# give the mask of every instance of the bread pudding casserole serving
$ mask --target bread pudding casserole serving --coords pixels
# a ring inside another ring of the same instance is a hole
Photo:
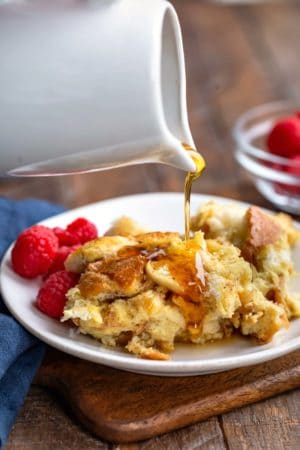
[[[288,216],[281,214],[270,216],[256,207],[244,208],[233,205],[226,205],[210,202],[202,206],[192,221],[193,237],[186,242],[178,233],[164,232],[145,232],[130,219],[122,218],[113,226],[108,235],[89,242],[80,247],[67,258],[65,265],[68,271],[81,274],[78,284],[68,292],[62,320],[72,320],[82,333],[91,335],[107,346],[124,348],[128,351],[143,358],[158,360],[167,360],[175,342],[182,342],[199,344],[224,339],[235,332],[252,337],[261,343],[269,342],[277,331],[288,326],[291,318],[300,316],[300,296],[288,292],[288,281],[294,269],[291,259],[291,249],[300,237]]]

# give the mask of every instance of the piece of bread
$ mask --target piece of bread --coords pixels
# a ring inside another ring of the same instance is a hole
[[[176,342],[185,342],[201,344],[225,338],[237,331],[243,335],[252,337],[263,343],[270,341],[278,330],[287,327],[291,318],[300,316],[300,304],[299,295],[289,293],[288,282],[293,270],[291,258],[291,247],[297,241],[299,234],[286,216],[272,217],[255,207],[251,207],[246,210],[237,206],[221,205],[210,202],[202,207],[193,221],[194,237],[186,242],[177,233],[157,232],[139,233],[123,236],[104,236],[84,245],[69,256],[66,262],[66,269],[81,274],[78,284],[67,293],[68,300],[64,310],[63,320],[72,320],[82,333],[89,334],[107,346],[120,347],[142,358],[164,360],[168,358]],[[129,230],[136,230],[134,223],[130,223]]]

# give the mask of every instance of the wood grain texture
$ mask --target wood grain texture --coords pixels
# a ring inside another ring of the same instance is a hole
[[[286,99],[300,100],[299,80],[300,66],[300,26],[300,3],[283,0],[279,3],[264,2],[256,5],[234,6],[219,6],[199,0],[173,0],[182,24],[187,67],[189,117],[194,139],[207,158],[208,168],[203,178],[195,187],[195,192],[221,195],[243,200],[263,206],[271,207],[255,189],[251,181],[235,163],[232,152],[231,129],[236,118],[247,109],[267,101]],[[262,402],[248,406],[142,443],[114,446],[115,450],[136,449],[158,450],[195,449],[268,449],[276,450],[300,448],[299,438],[300,430],[300,389]],[[16,198],[38,197],[62,203],[69,208],[119,195],[153,191],[182,191],[184,174],[174,169],[151,165],[146,167],[126,168],[113,171],[61,178],[28,180],[0,180],[0,194]],[[29,393],[23,408],[11,433],[6,449],[45,450],[56,450],[113,448],[83,431],[78,422],[70,419],[69,414],[60,398],[34,386]]]
[[[300,448],[300,426],[299,403],[299,390],[294,392],[276,397],[272,399],[231,412],[222,416],[222,425],[225,435],[229,437],[228,441],[230,450],[258,450],[262,449],[269,450],[296,450]]]
[[[205,450],[225,450],[227,449],[218,418],[213,417],[203,422],[201,422],[187,428],[180,429],[175,431],[140,443],[130,444],[113,445],[112,450],[173,450],[177,449],[184,450],[198,449]]]
[[[134,442],[147,439],[212,417],[242,406],[300,386],[300,351],[260,365],[227,371],[222,373],[191,377],[182,377],[166,378],[129,373],[78,359],[53,350],[49,352],[36,378],[35,383],[55,389],[65,400],[79,420],[89,430],[103,439],[114,442]]]
[[[6,448],[17,450],[41,450],[49,448],[56,450],[63,448],[75,449],[87,449],[91,448],[99,450],[108,450],[108,444],[101,442],[79,427],[70,416],[69,412],[65,406],[61,407],[61,398],[54,393],[37,386],[33,386],[30,394],[25,401],[23,408],[19,416],[18,421],[12,430],[11,436],[15,436],[9,442]]]

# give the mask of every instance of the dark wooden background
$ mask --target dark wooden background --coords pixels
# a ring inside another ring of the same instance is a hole
[[[206,175],[195,185],[194,192],[222,195],[243,200],[267,207],[271,206],[257,192],[243,171],[238,168],[233,158],[231,130],[236,118],[247,109],[265,102],[284,99],[300,100],[300,2],[285,0],[281,2],[234,6],[222,6],[197,0],[173,0],[182,24],[187,67],[189,117],[196,144],[207,160]],[[150,449],[172,450],[221,449],[258,449],[283,450],[300,448],[300,391],[295,391],[209,420],[140,444],[116,446],[102,442],[88,434],[71,418],[66,406],[54,394],[34,385],[30,391],[8,441],[6,450],[107,449]],[[24,180],[0,180],[0,194],[15,198],[40,197],[72,207],[116,196],[143,192],[166,191],[182,191],[184,174],[172,168],[152,165],[127,168],[107,172],[60,178]]]

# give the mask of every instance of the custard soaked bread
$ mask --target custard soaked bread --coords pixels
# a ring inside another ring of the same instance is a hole
[[[194,231],[203,230],[206,239],[215,239],[221,242],[230,242],[240,249],[242,257],[251,264],[253,283],[267,300],[283,307],[288,319],[300,316],[300,295],[288,293],[288,285],[291,275],[295,272],[291,256],[291,250],[299,240],[300,233],[293,225],[291,218],[287,215],[282,213],[272,216],[253,206],[245,210],[241,207],[229,204],[221,205],[214,202],[209,202],[201,208],[192,221],[192,227]]]
[[[91,335],[107,346],[121,347],[143,358],[165,360],[174,348],[174,342],[202,343],[223,339],[237,330],[242,334],[252,336],[262,343],[269,341],[278,330],[288,326],[289,319],[300,314],[300,299],[288,293],[287,282],[293,270],[290,254],[291,247],[298,239],[298,234],[287,215],[272,217],[253,207],[247,210],[209,203],[203,206],[192,222],[194,237],[186,242],[176,233],[141,233],[141,227],[124,217],[111,228],[110,235],[117,229],[119,236],[105,236],[85,244],[69,256],[66,262],[66,270],[81,273],[79,283],[67,293],[68,301],[65,307],[63,320],[72,320],[83,333]]]

